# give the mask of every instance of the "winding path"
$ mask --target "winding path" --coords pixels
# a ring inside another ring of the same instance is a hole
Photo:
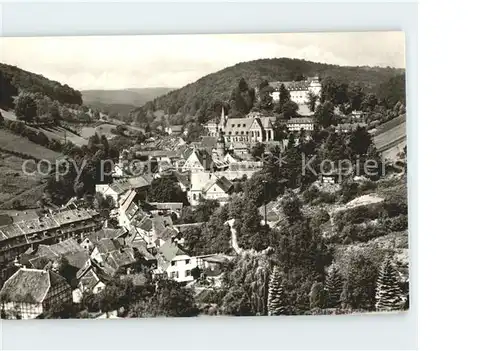
[[[246,252],[256,254],[263,254],[265,255],[271,253],[273,249],[270,246],[263,250],[259,252],[254,249],[246,250],[242,249],[239,245],[237,239],[237,234],[236,230],[234,226],[235,219],[231,219],[225,222],[230,228],[231,234],[231,245],[237,255],[239,255]]]

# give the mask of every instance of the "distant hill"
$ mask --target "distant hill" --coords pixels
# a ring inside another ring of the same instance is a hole
[[[358,84],[367,92],[376,94],[380,84],[398,75],[405,74],[403,69],[375,67],[355,67],[341,66],[296,59],[282,58],[262,59],[240,63],[203,77],[195,82],[156,98],[133,112],[138,113],[150,113],[158,110],[162,110],[169,115],[177,114],[186,117],[196,115],[200,109],[212,108],[216,101],[228,101],[232,90],[236,87],[240,79],[244,78],[250,87],[257,88],[261,80],[276,81],[288,81],[295,80],[299,77],[316,76],[323,78],[327,76],[332,76],[340,83]]]
[[[80,92],[70,87],[66,84],[62,84],[56,81],[51,80],[39,74],[23,70],[15,66],[0,63],[0,86],[3,90],[0,94],[0,102],[7,102],[7,97],[3,95],[8,88],[9,92],[8,95],[15,95],[19,92],[25,91],[23,92],[39,93],[63,104],[78,105],[82,105],[82,97]],[[19,91],[12,91],[11,87],[15,87]],[[5,107],[12,107],[11,103],[7,103]]]
[[[83,102],[91,107],[95,107],[100,109],[104,112],[111,113],[115,113],[123,115],[127,115],[132,110],[143,105],[147,102],[159,96],[167,93],[174,88],[158,87],[156,88],[135,88],[119,90],[83,90],[82,92]]]

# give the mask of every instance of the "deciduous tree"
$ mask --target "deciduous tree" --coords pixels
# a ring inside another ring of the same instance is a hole
[[[37,105],[34,99],[29,95],[25,94],[21,94],[17,99],[15,109],[15,113],[18,119],[25,122],[32,122],[37,115]]]

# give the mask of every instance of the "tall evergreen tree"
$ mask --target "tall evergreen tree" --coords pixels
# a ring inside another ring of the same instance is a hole
[[[380,269],[376,289],[376,307],[377,311],[389,311],[400,310],[404,302],[401,290],[398,284],[398,274],[394,267],[390,258],[387,258],[383,263]]]
[[[310,111],[313,112],[315,111],[317,100],[318,102],[318,96],[311,92],[308,92],[308,96],[307,105]]]
[[[278,315],[282,315],[286,314],[286,308],[284,300],[284,289],[282,283],[282,274],[280,270],[277,266],[274,266],[272,272],[269,282],[268,293],[268,298],[267,302],[268,308],[268,316]]]
[[[325,289],[327,293],[327,307],[337,307],[340,305],[340,301],[343,288],[343,280],[337,267],[333,264],[328,267],[325,282]]]
[[[283,83],[282,85],[281,83],[279,90],[279,112],[281,112],[285,103],[286,103],[291,100],[290,93]]]

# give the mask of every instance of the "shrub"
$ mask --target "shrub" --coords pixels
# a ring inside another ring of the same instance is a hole
[[[388,226],[391,231],[402,231],[408,228],[408,216],[406,215],[401,215],[388,219]]]
[[[316,186],[311,186],[311,187],[304,191],[302,195],[304,199],[305,203],[309,203],[316,199],[318,196],[320,191],[319,190]]]

